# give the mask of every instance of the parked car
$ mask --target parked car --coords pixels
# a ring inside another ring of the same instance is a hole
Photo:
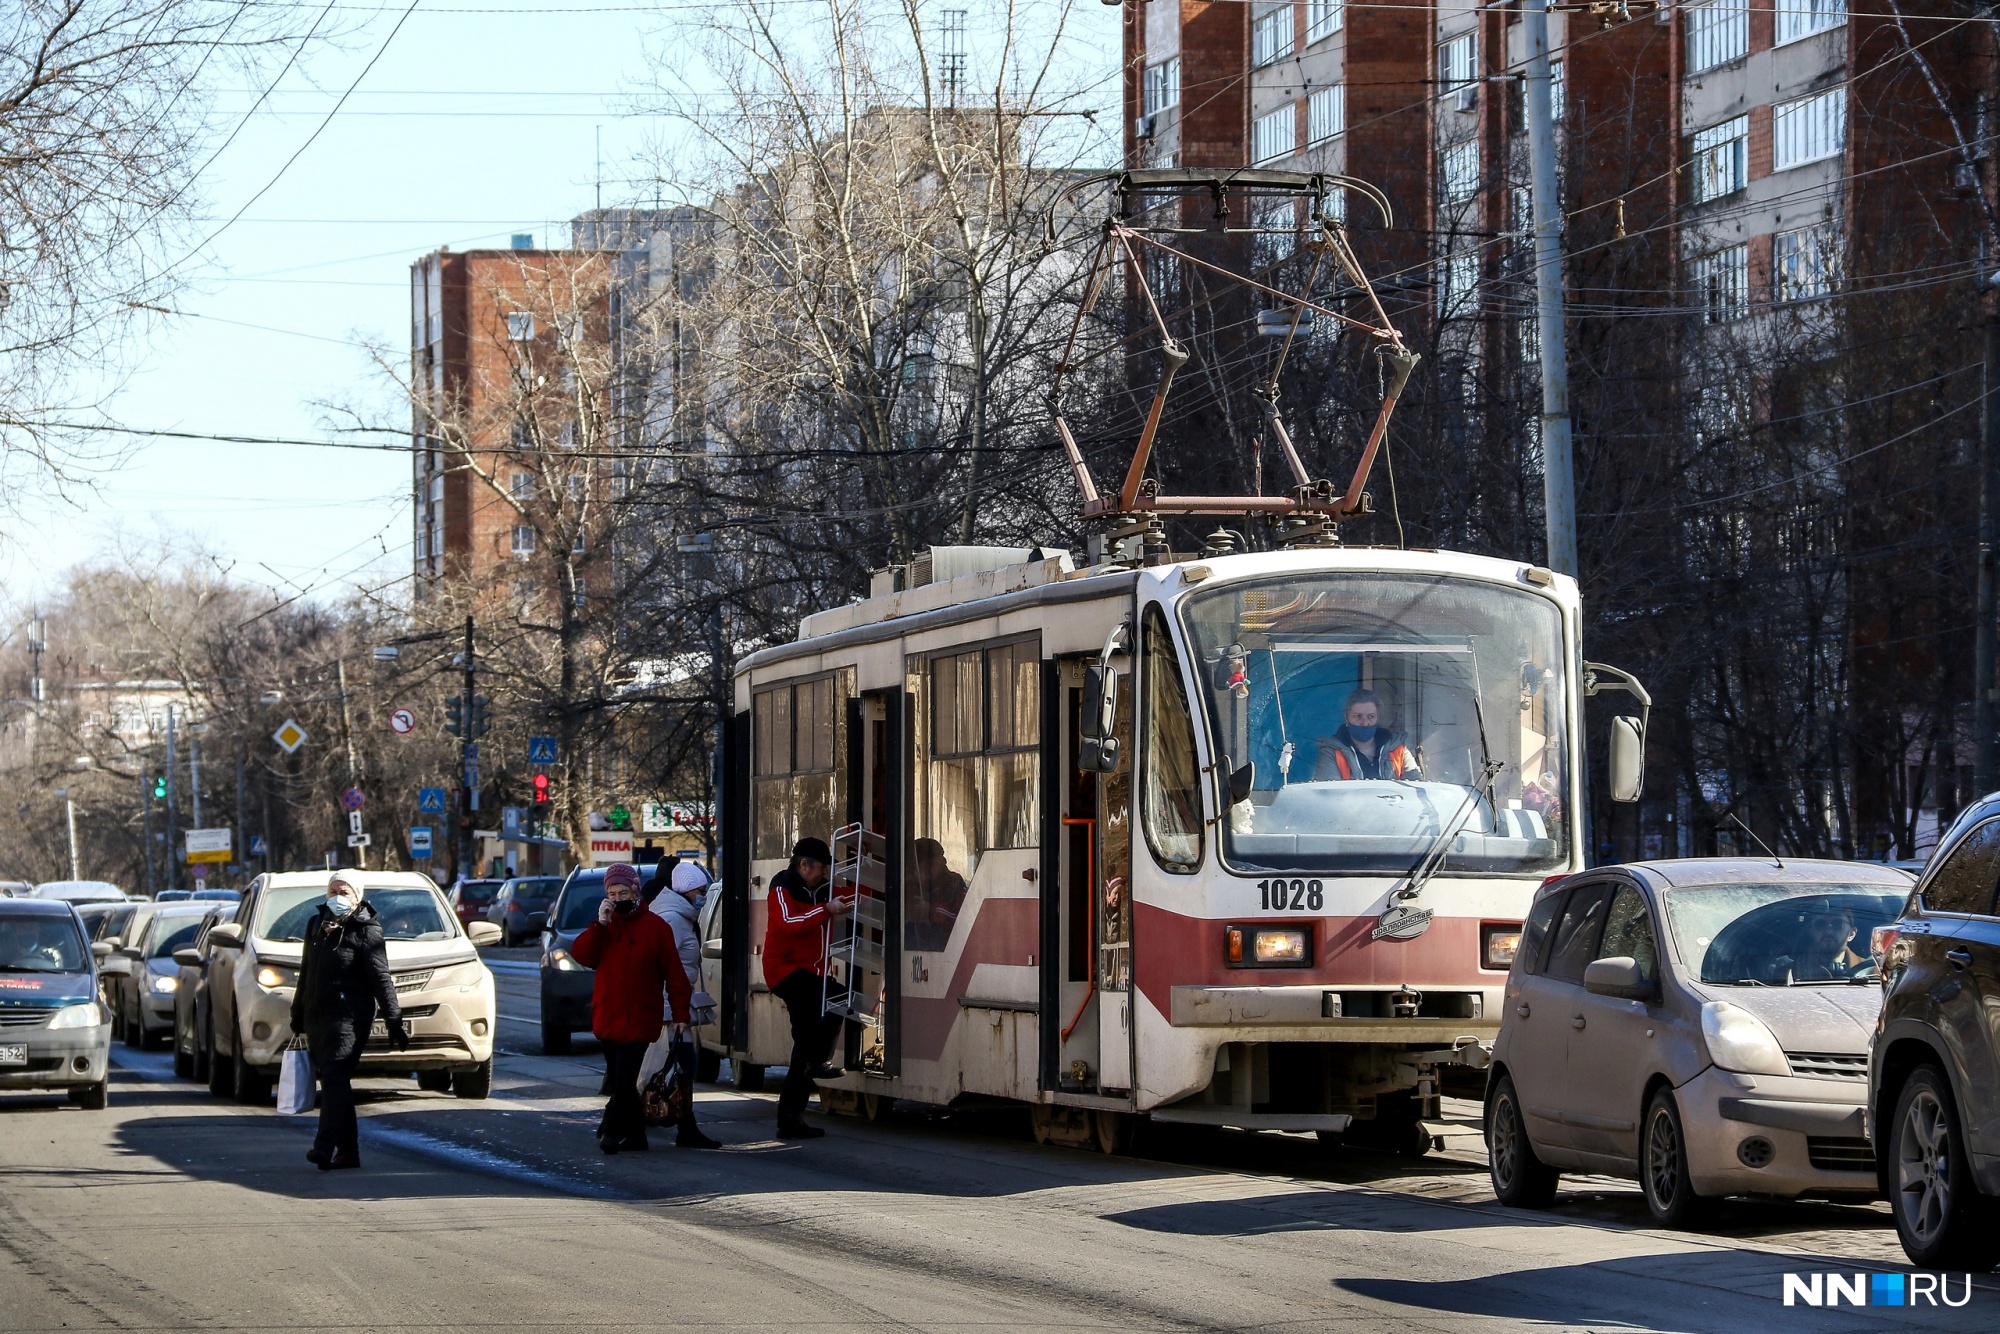
[[[487,914],[495,896],[505,881],[498,879],[461,880],[449,897],[462,926],[487,919]]]
[[[121,888],[108,882],[88,880],[45,881],[34,887],[33,898],[61,900],[77,904],[96,902],[123,902],[131,898]]]
[[[577,936],[597,918],[600,903],[604,900],[604,877],[607,867],[578,868],[570,873],[546,918],[540,973],[540,1019],[542,1047],[545,1054],[567,1054],[571,1049],[571,1034],[591,1029],[591,1000],[595,973],[573,959],[569,952]]]
[[[34,885],[30,882],[12,880],[0,880],[0,897],[28,897],[33,893]]]
[[[1880,1189],[1889,1200],[1900,1243],[1913,1264],[1952,1270],[1986,1270],[2000,1262],[2000,1233],[1992,1225],[2000,1204],[2000,906],[1994,901],[2000,880],[2000,793],[1968,806],[1940,840],[1917,886],[1896,920],[1876,932],[1875,949],[1882,962],[1884,1000],[1872,1046],[1869,1073],[1870,1129],[1878,1152]]]
[[[1637,1178],[1654,1219],[1675,1227],[1696,1225],[1715,1197],[1746,1194],[1783,1197],[1871,1196],[1877,1188],[1872,1153],[1864,1132],[1868,1042],[1881,1002],[1869,932],[1894,918],[1913,883],[1905,873],[1873,864],[1804,860],[1707,859],[1636,863],[1579,873],[1545,888],[1529,912],[1508,981],[1484,1109],[1490,1170],[1497,1197],[1510,1206],[1547,1207],[1563,1170]]]
[[[184,901],[192,897],[192,891],[183,889],[164,889],[157,892],[153,897],[153,902],[162,903]]]
[[[179,966],[172,957],[175,950],[192,942],[209,910],[208,904],[172,903],[157,906],[141,929],[118,952],[131,961],[131,969],[107,988],[114,1015],[114,1029],[127,1045],[143,1050],[151,1046],[156,1038],[168,1038],[173,1031],[175,994],[179,985]]]
[[[190,892],[188,896],[191,900],[209,902],[239,902],[241,898],[241,891],[230,889],[204,889]]]
[[[66,903],[10,898],[0,901],[0,1089],[65,1089],[73,1102],[92,1110],[106,1107],[110,1028],[98,996],[99,981],[94,953],[73,910]]]
[[[173,958],[178,968],[174,993],[174,1019],[173,1042],[175,1072],[177,1076],[205,1081],[209,1078],[206,1049],[201,1040],[207,1021],[205,976],[209,934],[217,924],[231,919],[236,911],[233,905],[209,903],[192,941],[175,949]]]
[[[419,1086],[475,1099],[489,1096],[497,1012],[493,976],[477,956],[476,946],[497,943],[498,929],[482,921],[461,927],[444,895],[426,875],[414,872],[348,872],[359,877],[365,896],[380,916],[402,1012],[410,1027],[411,1049],[396,1052],[381,1020],[362,1050],[363,1075],[417,1075]],[[206,985],[208,1021],[203,1037],[210,1064],[210,1088],[251,1104],[268,1100],[284,1049],[293,1037],[288,1017],[301,960],[304,927],[324,899],[330,871],[260,874],[229,920],[210,929]]]
[[[548,911],[564,884],[563,877],[517,877],[505,881],[494,896],[484,919],[502,928],[502,945],[511,947],[541,934],[545,926]]]
[[[116,902],[103,902],[72,905],[83,923],[89,939],[93,942],[119,936],[128,924],[137,903],[131,900]]]

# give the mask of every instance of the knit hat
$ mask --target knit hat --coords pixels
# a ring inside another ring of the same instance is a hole
[[[610,866],[605,873],[604,886],[607,893],[614,888],[622,886],[637,891],[641,888],[641,877],[637,868],[631,865],[621,863]]]
[[[708,877],[699,864],[691,860],[679,860],[672,870],[671,877],[671,886],[674,891],[684,893],[694,892],[706,888],[710,882]]]
[[[795,865],[800,860],[810,859],[831,866],[832,855],[827,842],[815,837],[806,837],[797,841],[792,851],[792,859]]]

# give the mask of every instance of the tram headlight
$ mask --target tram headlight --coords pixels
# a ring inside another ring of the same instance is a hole
[[[1494,970],[1510,970],[1520,945],[1522,929],[1519,924],[1484,924],[1481,929],[1481,955],[1482,967]]]
[[[1302,968],[1311,966],[1311,928],[1304,926],[1271,927],[1252,925],[1230,925],[1225,930],[1225,956],[1228,966],[1246,968]]]

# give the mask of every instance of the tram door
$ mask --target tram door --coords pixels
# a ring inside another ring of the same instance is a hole
[[[1091,1093],[1121,1092],[1131,1088],[1131,916],[1129,892],[1131,839],[1129,702],[1121,696],[1117,727],[1122,757],[1119,770],[1109,774],[1080,771],[1074,762],[1080,750],[1084,664],[1081,659],[1065,662],[1060,676],[1064,725],[1063,821],[1061,897],[1062,957],[1058,1084],[1067,1091]]]

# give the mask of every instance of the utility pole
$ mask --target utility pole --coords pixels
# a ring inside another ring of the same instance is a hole
[[[1548,27],[1548,0],[1523,0],[1522,19],[1528,57],[1524,91],[1530,155],[1535,251],[1538,334],[1543,397],[1541,422],[1548,565],[1557,572],[1574,576],[1578,574],[1573,463],[1560,235],[1560,204],[1557,187]]]
[[[151,809],[152,789],[143,763],[138,774],[142,820],[142,830],[145,866],[145,888],[148,896],[157,895],[157,889],[153,844],[153,823]]]
[[[191,819],[193,828],[205,828],[203,821],[200,768],[200,732],[205,725],[191,723],[190,756]]]
[[[352,733],[344,666],[344,659],[336,659],[338,703],[345,750],[348,783],[351,788],[357,784],[358,769]],[[367,847],[355,848],[357,868],[367,869]]]
[[[474,618],[468,614],[465,619],[462,660],[463,674],[463,692],[461,698],[461,775],[463,783],[459,812],[461,823],[458,851],[458,874],[461,881],[474,875],[473,863],[475,855],[474,816],[477,811],[478,765],[477,743],[471,726],[475,691]]]
[[[176,705],[169,701],[166,710],[166,762],[165,767],[166,785],[164,827],[166,835],[166,889],[178,888],[175,849],[177,817],[176,789],[177,785],[175,736],[176,732]]]
[[[1978,557],[1975,597],[1975,686],[1973,706],[1973,795],[1982,796],[2000,787],[2000,773],[1996,773],[1996,636],[2000,631],[2000,587],[1996,587],[1996,544],[2000,544],[2000,293],[1989,278],[1984,296],[1982,404],[1978,458],[1980,482],[1977,535]]]
[[[240,746],[236,761],[236,786],[235,819],[232,834],[232,856],[239,869],[247,867],[245,816],[245,756]]]
[[[69,879],[74,880],[80,879],[80,867],[77,842],[75,804],[68,788],[55,789],[55,794],[65,802],[69,861]]]

